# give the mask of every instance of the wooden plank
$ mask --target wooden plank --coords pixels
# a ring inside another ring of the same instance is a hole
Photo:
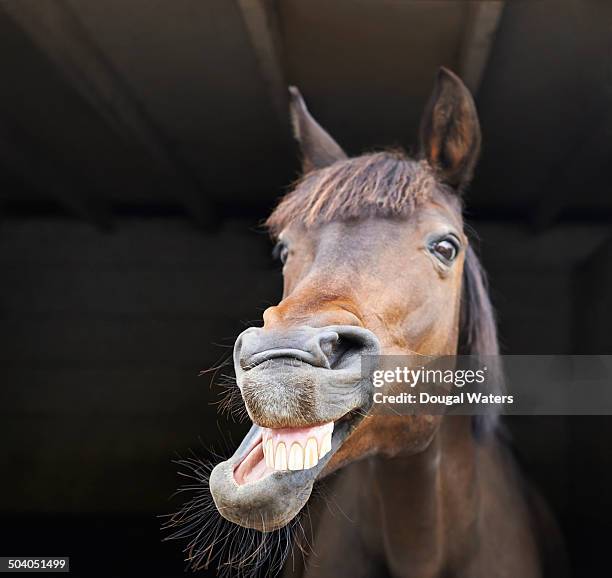
[[[106,231],[112,227],[109,209],[100,198],[84,193],[77,194],[83,189],[69,176],[71,172],[55,154],[39,144],[35,135],[30,134],[13,119],[9,120],[5,114],[0,124],[0,161],[15,174],[19,175],[27,186],[42,193],[51,192],[56,200],[70,213],[92,224],[99,230]]]
[[[255,232],[251,221],[234,221],[213,236],[204,236],[184,225],[184,220],[179,218],[143,219],[134,218],[123,221],[124,225],[112,235],[102,237],[79,222],[68,223],[64,220],[48,219],[37,221],[15,221],[6,223],[3,233],[3,241],[0,245],[0,261],[3,267],[82,267],[86,269],[109,270],[127,270],[154,269],[174,272],[189,270],[244,268],[255,262],[272,264],[270,243],[265,235]]]
[[[598,183],[606,181],[611,159],[609,142],[612,131],[612,116],[609,111],[594,110],[586,113],[580,133],[575,140],[560,157],[559,161],[552,164],[551,169],[531,212],[531,223],[536,232],[542,232],[554,226],[567,208],[573,205],[580,205],[580,198],[582,191],[587,190],[590,186],[597,187]]]
[[[184,415],[160,416],[99,415],[94,420],[90,415],[75,416],[58,415],[50,416],[3,416],[3,450],[0,454],[0,469],[11,474],[5,476],[0,503],[1,511],[68,512],[120,512],[144,510],[163,512],[166,498],[177,488],[181,481],[176,477],[177,466],[171,462],[179,453],[186,455],[190,448],[202,456],[210,455],[205,448],[215,446],[221,453],[230,454],[218,441],[218,435],[209,422],[210,418],[204,411],[201,417],[193,416],[186,419]]]
[[[88,318],[80,317],[76,318],[59,315],[33,318],[3,318],[0,324],[0,364],[5,368],[17,368],[25,366],[31,368],[119,368],[148,366],[153,367],[180,367],[195,373],[210,366],[233,345],[234,338],[244,329],[244,324],[226,319],[212,319],[207,315],[176,318],[109,316]],[[222,344],[227,347],[211,347],[211,342]]]
[[[612,307],[610,307],[610,296],[612,292],[612,235],[609,234],[583,261],[573,268],[573,290],[572,349],[575,353],[585,355],[612,355],[612,342],[610,338],[610,328],[612,324]]]
[[[610,328],[612,324],[612,307],[610,307],[610,296],[612,292],[612,236],[609,235],[583,262],[573,269],[572,315],[570,320],[572,353],[583,355],[612,355],[612,341],[610,337]],[[570,475],[567,486],[572,504],[589,504],[594,496],[598,496],[596,507],[590,509],[590,519],[607,520],[607,514],[612,506],[612,454],[605,444],[593,443],[593,439],[610,439],[612,435],[612,421],[609,416],[590,416],[569,419],[570,439],[566,449],[570,458],[567,469]],[[590,448],[587,453],[584,448]]]
[[[216,404],[225,390],[219,384],[220,376],[213,380],[214,372],[201,375],[196,371],[183,368],[153,367],[144,364],[139,367],[128,368],[42,369],[24,368],[4,370],[1,395],[1,416],[60,417],[88,416],[92,418],[116,416],[133,416],[163,419],[179,415],[214,419],[217,413]],[[232,373],[231,365],[223,373]]]
[[[19,267],[2,268],[5,273],[0,288],[0,296],[5,318],[19,319],[23,317],[62,316],[91,318],[107,316],[117,318],[153,317],[172,318],[206,317],[234,321],[261,317],[261,311],[275,295],[280,294],[280,276],[262,270],[265,264],[258,260],[257,265],[240,264],[240,269],[216,267],[173,271],[140,267],[130,270],[83,267],[54,267],[34,265]]]

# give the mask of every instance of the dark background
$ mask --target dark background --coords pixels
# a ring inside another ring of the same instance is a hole
[[[0,3],[0,366],[0,510],[2,555],[70,555],[75,575],[180,575],[183,567],[179,543],[160,543],[158,515],[178,505],[166,500],[179,483],[171,460],[177,453],[232,446],[245,428],[217,414],[218,389],[211,375],[197,376],[227,356],[237,334],[280,298],[281,276],[260,223],[299,172],[286,114],[286,84],[298,84],[314,114],[350,153],[397,144],[414,151],[419,116],[440,64],[460,73],[475,94],[484,133],[483,156],[468,198],[467,220],[481,238],[478,244],[489,275],[505,354],[612,353],[612,195],[609,179],[612,156],[612,4],[601,0],[527,0],[476,2],[429,0],[277,0],[20,0]],[[599,575],[608,567],[607,550],[612,528],[612,417],[537,417],[505,419],[527,475],[538,484],[562,524],[576,576]]]

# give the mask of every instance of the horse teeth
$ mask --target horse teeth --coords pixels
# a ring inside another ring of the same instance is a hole
[[[278,471],[282,471],[287,470],[287,453],[285,444],[283,442],[279,442],[276,447],[275,457],[274,462],[274,469]]]
[[[331,450],[331,437],[333,430],[333,421],[321,426],[315,426],[308,428],[263,429],[262,438],[262,446],[265,464],[267,468],[279,471],[290,470],[294,471],[310,469],[317,465],[320,459]]]
[[[304,469],[304,453],[300,444],[296,442],[291,445],[289,456],[288,465],[289,470],[300,470]]]
[[[271,468],[274,468],[274,451],[272,439],[268,439],[267,443],[266,441],[264,452],[266,465]]]
[[[304,470],[315,466],[318,462],[318,456],[317,443],[314,438],[309,438],[306,445],[305,451],[304,466]]]
[[[329,452],[332,448],[331,442],[332,438],[332,433],[330,432],[326,434],[325,435],[322,440],[319,455],[319,459],[321,458]]]

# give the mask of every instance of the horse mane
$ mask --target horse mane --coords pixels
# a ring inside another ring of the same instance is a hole
[[[294,221],[300,222],[306,227],[338,220],[362,219],[375,216],[384,218],[407,217],[420,205],[430,199],[438,192],[444,191],[449,192],[446,187],[437,181],[427,161],[415,161],[399,149],[372,153],[336,162],[325,168],[306,173],[295,185],[293,190],[282,199],[265,223],[271,234],[275,237],[286,227]]]
[[[298,222],[307,227],[339,220],[363,219],[370,217],[393,218],[408,218],[422,204],[440,195],[458,211],[462,210],[461,198],[452,189],[439,182],[427,161],[411,159],[401,149],[377,152],[338,161],[327,167],[306,173],[294,186],[293,190],[282,199],[265,223],[272,236],[276,237],[293,222]],[[499,355],[495,315],[489,296],[486,275],[474,250],[468,245],[465,258],[463,275],[458,355],[486,356],[492,382],[502,388],[502,374],[500,362],[490,359]],[[474,433],[479,436],[495,428],[497,416],[473,416]]]
[[[460,328],[458,350],[458,355],[476,355],[497,356],[499,352],[496,323],[493,307],[490,300],[486,275],[473,248],[468,245],[464,263],[460,318]]]
[[[493,307],[489,295],[487,277],[473,248],[468,246],[464,262],[460,315],[460,324],[458,350],[458,355],[467,355],[479,358],[485,357],[488,368],[489,381],[493,384],[495,389],[494,393],[501,393],[503,389],[503,371],[500,360],[496,321]],[[475,436],[480,439],[495,430],[498,422],[498,414],[474,415],[472,423]]]

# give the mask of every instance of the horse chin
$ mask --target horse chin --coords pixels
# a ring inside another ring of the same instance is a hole
[[[331,447],[318,461],[315,466],[304,469],[278,471],[272,467],[264,454],[264,440],[269,430],[254,424],[239,447],[231,458],[218,464],[212,471],[210,479],[210,490],[217,509],[224,518],[241,526],[267,532],[281,528],[286,525],[297,515],[307,502],[311,494],[315,481],[319,478],[332,457],[361,421],[363,415],[363,411],[352,411],[339,420],[322,426],[334,429],[331,438]]]

